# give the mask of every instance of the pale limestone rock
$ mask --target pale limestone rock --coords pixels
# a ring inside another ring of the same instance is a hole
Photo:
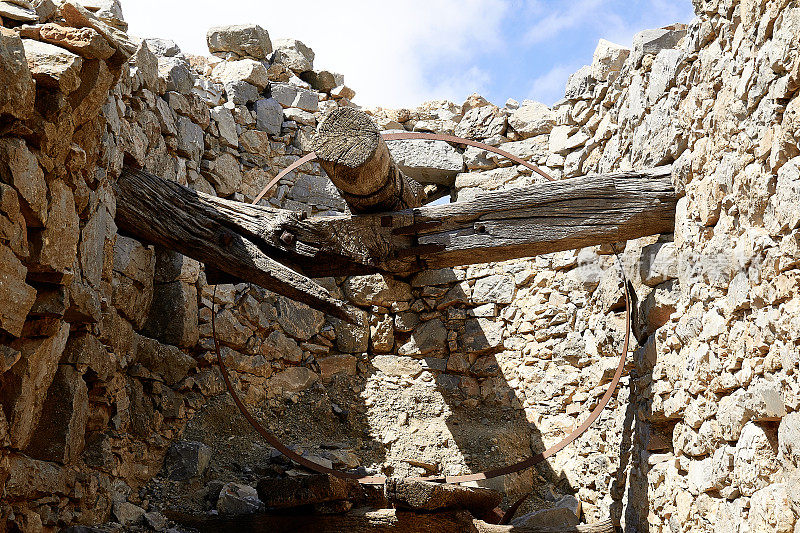
[[[516,284],[511,276],[498,274],[479,279],[475,283],[471,297],[473,302],[477,304],[493,303],[504,304],[508,304],[512,302],[516,291]]]
[[[793,412],[784,417],[780,423],[778,434],[778,439],[780,458],[783,464],[795,468],[800,468],[800,412]]]
[[[41,227],[47,220],[48,205],[47,194],[47,185],[44,179],[44,175],[36,158],[27,147],[24,141],[14,138],[0,139],[0,180],[13,186],[20,195],[22,211],[28,226]]]
[[[336,335],[336,346],[341,352],[348,353],[363,353],[367,351],[369,346],[369,336],[370,330],[367,324],[367,315],[364,311],[358,319],[359,324],[351,324],[335,318],[333,322]]]
[[[555,125],[555,119],[552,111],[544,104],[526,99],[521,106],[510,114],[508,118],[508,125],[518,134],[520,138],[525,139],[539,135],[548,134]]]
[[[496,106],[490,105],[473,108],[466,112],[455,130],[455,135],[464,138],[479,140],[483,140],[498,135],[503,135],[506,129],[507,121],[506,115],[499,110]]]
[[[16,0],[4,0],[0,2],[0,17],[3,17],[21,22],[36,23],[39,19],[38,14],[29,2],[23,2]]]
[[[219,196],[226,197],[241,190],[242,184],[242,174],[239,162],[237,158],[228,152],[224,152],[213,161],[209,162],[207,171],[202,172],[203,176],[213,185]]]
[[[158,76],[166,85],[167,90],[185,94],[191,92],[194,85],[194,74],[192,73],[186,60],[180,57],[158,57]]]
[[[679,50],[667,49],[659,52],[652,64],[650,79],[647,91],[648,104],[652,105],[668,92],[670,88],[674,86],[676,82],[676,77],[683,60],[683,52]]]
[[[680,29],[673,30],[669,29],[652,29],[641,31],[635,35],[633,41],[633,56],[635,64],[641,61],[642,57],[647,54],[657,55],[661,50],[676,48],[679,42],[686,34],[686,29]]]
[[[388,376],[395,376],[400,377],[404,376],[415,377],[421,373],[423,369],[420,361],[412,358],[393,355],[379,355],[371,358],[371,364],[381,372]]]
[[[222,61],[213,68],[212,77],[224,85],[242,81],[250,84],[256,87],[259,91],[264,89],[269,83],[267,71],[262,63],[251,59],[244,59],[233,61]]]
[[[136,334],[135,339],[135,353],[134,360],[148,369],[170,386],[174,386],[187,376],[190,370],[196,367],[196,361],[190,356],[180,351],[177,347],[159,343],[158,341]]]
[[[354,276],[347,278],[343,286],[344,295],[354,304],[363,306],[374,305],[385,307],[390,307],[397,302],[412,300],[411,288],[408,284],[395,280],[391,275],[373,274],[362,276]]]
[[[315,54],[310,48],[300,41],[293,39],[277,39],[274,44],[275,52],[274,57],[274,61],[284,65],[298,75],[312,70]]]
[[[777,183],[775,189],[775,193],[770,199],[768,211],[764,218],[767,228],[774,234],[797,228],[800,223],[800,208],[796,200],[800,194],[800,156],[787,162],[778,170]]]
[[[72,267],[75,261],[79,236],[79,219],[77,214],[72,190],[61,180],[56,180],[50,183],[50,204],[47,217],[47,224],[41,235],[41,241],[36,243],[31,254],[44,269],[60,272]]]
[[[25,54],[32,76],[37,83],[50,88],[57,89],[65,94],[69,94],[77,89],[81,83],[80,75],[83,59],[79,56],[63,48],[48,43],[27,39],[23,39]]]
[[[349,87],[343,84],[340,84],[333,88],[330,92],[331,97],[338,100],[343,99],[348,100],[352,100],[355,96],[355,91]]]
[[[797,530],[794,526],[795,516],[792,510],[792,503],[787,485],[783,483],[775,483],[753,493],[751,500],[749,518],[750,532],[755,533],[791,533]]]
[[[127,31],[128,26],[124,19],[121,5],[119,0],[78,0],[80,4],[93,13],[100,20],[123,31]]]
[[[676,247],[674,243],[656,243],[642,248],[641,257],[639,264],[639,271],[641,282],[648,286],[652,287],[673,279],[677,279],[677,262]]]
[[[618,74],[627,58],[630,54],[630,49],[610,42],[604,39],[600,39],[593,55],[593,59],[591,67],[591,76],[595,79],[599,81],[613,80]]]
[[[565,89],[565,99],[574,100],[587,96],[595,84],[595,80],[592,76],[592,69],[591,65],[585,65],[569,77]]]
[[[0,97],[0,115],[7,114],[20,119],[26,119],[33,111],[35,96],[35,85],[25,57],[25,50],[21,38],[11,29],[0,27],[0,83],[4,88]]]
[[[233,115],[229,109],[223,106],[216,106],[210,110],[211,117],[216,123],[220,134],[219,137],[227,146],[234,148],[238,148],[238,137],[236,125]]]
[[[117,236],[114,249],[113,269],[115,274],[112,281],[114,306],[125,316],[132,321],[137,328],[141,328],[145,323],[152,299],[153,279],[155,264],[155,256],[152,249],[143,245],[137,241],[123,236]]]
[[[503,327],[502,322],[483,318],[471,318],[465,321],[465,330],[458,338],[458,345],[460,350],[466,353],[481,352],[492,350],[502,346]]]
[[[231,53],[238,57],[251,57],[258,60],[265,59],[273,50],[271,41],[268,32],[258,25],[252,24],[222,26],[212,27],[207,34],[207,42],[209,50],[213,55],[225,58]]]
[[[298,303],[284,297],[278,297],[278,312],[279,310],[278,322],[285,332],[294,337],[303,340],[308,340],[321,329],[325,319],[325,315],[321,312],[314,310],[304,304]]]
[[[284,108],[296,107],[309,112],[316,112],[319,107],[319,100],[316,93],[293,85],[288,83],[270,83],[271,96]]]
[[[452,185],[457,174],[463,170],[463,155],[450,144],[440,141],[418,140],[399,140],[387,142],[391,154],[401,171],[416,181],[422,183],[436,183],[446,185]]]
[[[177,122],[177,150],[178,154],[193,160],[198,160],[204,149],[204,141],[202,128],[193,122],[187,117],[183,116],[179,116]]]
[[[143,523],[144,521],[145,510],[140,507],[125,501],[116,501],[113,506],[113,513],[119,523],[126,527],[135,526]]]
[[[417,288],[432,285],[445,285],[453,282],[460,281],[465,279],[465,272],[459,269],[443,268],[444,269],[425,270],[415,275],[411,281],[411,286]]]
[[[183,55],[178,45],[172,40],[160,38],[147,38],[142,41],[152,52],[157,57],[173,57]]]
[[[390,353],[394,346],[394,321],[391,315],[385,315],[370,326],[370,341],[373,353]]]
[[[777,451],[778,445],[776,436],[768,429],[749,421],[744,427],[736,447],[734,459],[733,481],[744,496],[751,496],[758,490],[770,484],[772,477],[778,470]]]

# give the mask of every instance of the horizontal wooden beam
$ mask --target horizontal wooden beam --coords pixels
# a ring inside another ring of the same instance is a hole
[[[199,193],[143,171],[125,168],[116,185],[118,227],[127,234],[145,241],[166,246],[224,272],[340,317],[353,311],[308,278],[385,272],[403,277],[427,269],[505,260],[619,241],[673,231],[676,200],[667,166],[649,170],[581,177],[483,194],[470,201],[383,213],[305,218],[301,213],[232,201]]]

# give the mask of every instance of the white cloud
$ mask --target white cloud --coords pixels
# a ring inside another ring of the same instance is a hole
[[[204,0],[190,1],[128,0],[122,4],[131,33],[145,37],[173,38],[185,52],[206,55],[205,32],[212,25],[250,22],[260,24],[275,38],[288,37],[297,38],[311,47],[316,52],[315,67],[342,72],[348,85],[357,91],[356,101],[362,105],[413,106],[434,96],[455,98],[462,97],[488,83],[488,75],[470,63],[469,58],[482,51],[500,48],[504,45],[501,23],[508,10],[508,0],[409,0],[400,3],[360,0],[343,3],[324,1],[286,2],[267,2],[255,0],[227,0],[221,9],[219,2]],[[447,74],[461,69],[465,74]]]
[[[580,68],[580,64],[563,64],[557,65],[544,74],[534,79],[529,92],[531,99],[550,105],[562,98],[564,95],[566,83],[570,75]]]
[[[573,28],[585,22],[596,15],[598,8],[602,6],[602,0],[580,0],[576,2],[564,2],[565,6],[562,10],[554,11],[533,25],[526,33],[524,37],[524,42],[529,45],[540,43],[556,38],[564,31],[568,29]]]

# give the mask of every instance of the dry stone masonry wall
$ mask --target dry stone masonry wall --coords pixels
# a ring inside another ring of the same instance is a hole
[[[278,172],[309,151],[314,128],[327,110],[355,103],[340,74],[314,69],[314,52],[298,40],[271,40],[268,31],[253,24],[209,30],[210,57],[189,56],[169,40],[130,38],[117,0],[1,0],[0,5],[0,437],[0,530],[51,531],[77,524],[164,530],[168,507],[194,513],[244,514],[264,507],[253,487],[263,477],[303,475],[261,442],[236,413],[213,361],[212,302],[223,356],[247,405],[282,438],[321,464],[395,476],[468,473],[523,459],[560,440],[587,416],[613,375],[625,331],[622,267],[637,291],[633,331],[638,343],[610,406],[583,437],[536,469],[486,483],[515,499],[533,489],[524,511],[529,524],[617,518],[627,531],[795,532],[800,511],[800,384],[800,202],[800,97],[800,6],[789,0],[694,0],[697,16],[690,24],[640,32],[630,49],[601,40],[591,64],[574,73],[557,105],[509,101],[501,108],[474,94],[461,105],[436,100],[414,109],[369,109],[381,128],[453,134],[500,146],[558,178],[670,164],[679,200],[674,234],[522,260],[424,272],[405,280],[376,275],[318,280],[326,288],[364,310],[366,327],[351,326],[250,284],[209,286],[202,264],[170,251],[142,243],[116,232],[113,183],[127,164],[207,193],[249,202]],[[402,169],[421,182],[453,186],[453,200],[539,181],[530,171],[482,150],[428,141],[399,141],[389,146]],[[316,215],[341,213],[347,206],[316,163],[308,163],[281,181],[263,202]]]

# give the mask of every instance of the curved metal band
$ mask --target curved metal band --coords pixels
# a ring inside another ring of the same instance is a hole
[[[553,455],[581,436],[600,415],[609,402],[620,381],[624,368],[630,340],[632,303],[629,284],[625,281],[626,314],[626,329],[623,346],[615,374],[604,395],[585,421],[562,440],[540,453],[516,463],[478,473],[454,476],[435,476],[415,477],[410,479],[425,481],[443,481],[447,483],[459,483],[489,479],[521,471],[531,467]],[[221,354],[215,328],[215,287],[212,299],[212,334],[218,363],[227,388],[239,410],[251,426],[271,445],[289,459],[311,470],[341,478],[354,479],[363,484],[385,484],[386,476],[362,476],[329,468],[309,460],[287,447],[273,434],[263,427],[247,409],[233,386]],[[499,154],[527,167],[553,182],[555,180],[532,164],[504,151],[486,144],[449,135],[411,132],[383,134],[385,140],[414,139],[425,139],[446,141],[469,145]],[[316,159],[316,154],[312,151],[282,171],[263,189],[252,203],[257,204],[273,185],[277,183],[282,177],[303,164]]]

